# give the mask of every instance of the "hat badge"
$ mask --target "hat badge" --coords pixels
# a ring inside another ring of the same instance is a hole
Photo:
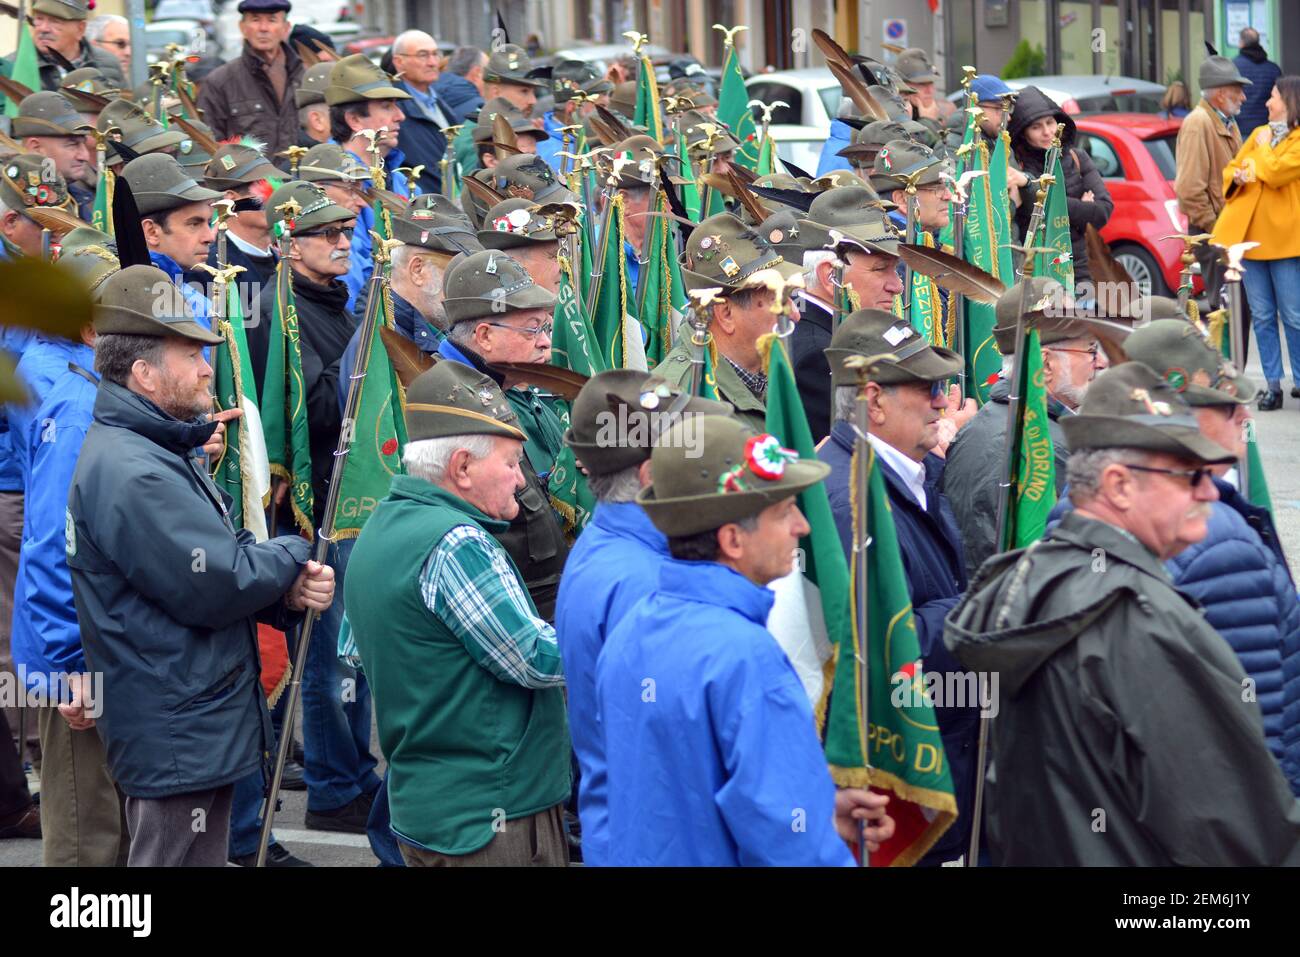
[[[888,170],[892,170],[892,161],[888,147],[884,147],[879,152],[878,157],[884,169]]]
[[[779,228],[775,228],[771,230],[768,238],[770,243],[775,244],[781,243],[785,237],[784,232]]]
[[[236,164],[234,159],[231,155],[226,155],[221,157],[220,161],[223,168],[228,171],[233,169]]]
[[[787,465],[798,460],[798,454],[793,450],[783,447],[775,436],[765,433],[748,439],[745,448],[745,460],[750,470],[760,478],[771,481],[781,478]]]
[[[494,399],[493,391],[486,386],[484,386],[478,390],[477,394],[480,401],[485,407],[490,407]]]
[[[1178,392],[1183,392],[1187,386],[1187,371],[1176,366],[1165,371],[1164,376],[1166,382]]]
[[[729,278],[736,276],[740,272],[740,268],[732,256],[727,256],[720,261],[719,266]]]
[[[1172,416],[1173,410],[1169,403],[1161,401],[1153,401],[1148,390],[1141,388],[1134,388],[1129,397],[1135,401],[1143,403],[1149,413],[1155,415]]]

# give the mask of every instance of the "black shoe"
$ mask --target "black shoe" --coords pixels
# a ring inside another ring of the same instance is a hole
[[[34,839],[39,840],[42,836],[39,805],[33,802],[22,810],[0,820],[0,839]]]
[[[1290,390],[1290,395],[1294,398],[1300,398],[1300,386],[1293,386]]]
[[[362,794],[342,807],[326,811],[306,811],[305,824],[308,829],[360,834],[366,833],[366,827],[371,803],[367,795]]]
[[[1259,399],[1257,407],[1259,411],[1272,411],[1281,408],[1283,404],[1282,393],[1280,389],[1270,389],[1263,397]]]
[[[278,843],[273,843],[268,848],[265,867],[312,867],[313,865],[294,856],[288,850]],[[230,858],[230,862],[241,867],[256,867],[256,853],[247,855]]]
[[[305,765],[305,753],[302,745],[295,740],[292,746],[291,757],[292,761],[300,765]]]
[[[281,781],[281,790],[292,791],[305,791],[307,787],[305,780],[303,767],[296,761],[290,760],[284,765]]]

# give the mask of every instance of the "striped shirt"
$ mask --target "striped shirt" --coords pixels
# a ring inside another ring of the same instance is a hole
[[[535,689],[564,685],[563,667],[554,627],[536,616],[517,574],[499,543],[477,526],[460,525],[447,532],[425,563],[420,574],[421,593],[426,607],[458,637],[475,661],[501,681]]]

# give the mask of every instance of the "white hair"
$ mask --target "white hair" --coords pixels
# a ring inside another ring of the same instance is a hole
[[[822,249],[804,251],[802,264],[804,271],[805,288],[816,289],[821,287],[816,275],[817,269],[822,263],[829,263],[835,266],[840,265],[840,260],[836,252]]]
[[[1076,506],[1084,504],[1094,498],[1100,491],[1101,475],[1107,467],[1116,464],[1146,464],[1150,458],[1149,454],[1141,450],[1126,448],[1108,448],[1090,449],[1086,448],[1071,452],[1067,464],[1067,480],[1070,500]]]
[[[437,42],[431,35],[424,31],[411,29],[403,32],[394,39],[391,49],[394,55],[404,55],[404,48],[411,42],[427,39],[437,46]]]
[[[328,125],[328,114],[329,108],[328,104],[322,103],[314,103],[305,105],[298,109],[299,125],[305,128],[310,115],[316,112],[324,112],[326,116],[326,121]]]
[[[90,19],[87,24],[86,37],[88,41],[97,41],[102,39],[106,33],[109,26],[116,24],[129,29],[129,22],[125,17],[112,14],[101,14]]]
[[[491,454],[495,446],[492,435],[472,434],[414,441],[408,443],[403,452],[403,464],[408,474],[435,484],[442,482],[451,459],[457,450],[465,449],[473,460],[482,459]]]
[[[641,488],[638,465],[629,467],[606,475],[587,475],[587,486],[598,502],[623,503],[634,501]]]

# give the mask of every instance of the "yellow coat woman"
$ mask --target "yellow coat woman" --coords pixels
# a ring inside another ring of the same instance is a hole
[[[1283,374],[1278,318],[1285,328],[1294,386],[1300,365],[1300,76],[1280,76],[1268,100],[1269,124],[1252,131],[1222,174],[1226,203],[1214,227],[1213,241],[1224,248],[1247,241],[1260,244],[1244,254],[1247,262],[1243,281],[1251,315],[1251,321],[1267,384],[1267,392],[1260,397],[1259,410],[1268,412],[1282,406],[1281,381]],[[1292,387],[1291,396],[1300,398],[1300,387]]]

